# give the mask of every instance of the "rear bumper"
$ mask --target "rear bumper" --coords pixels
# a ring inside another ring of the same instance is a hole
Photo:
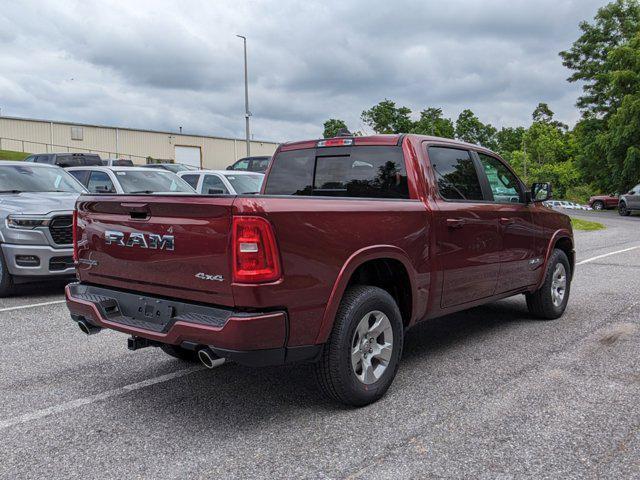
[[[248,365],[270,365],[307,360],[317,355],[320,346],[299,347],[287,350],[285,343],[288,327],[286,313],[282,311],[259,313],[240,312],[232,309],[182,302],[79,283],[71,283],[65,289],[66,299],[72,318],[76,321],[83,319],[96,326],[115,330],[160,343],[179,345],[185,348],[196,349],[208,346],[218,355]]]
[[[72,261],[73,248],[53,248],[47,245],[25,245],[9,244],[3,243],[1,246],[7,265],[8,270],[13,276],[30,277],[43,277],[70,276],[75,274],[75,268]],[[33,257],[38,259],[37,266],[32,263]]]

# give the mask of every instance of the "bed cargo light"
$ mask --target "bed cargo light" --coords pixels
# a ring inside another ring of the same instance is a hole
[[[349,146],[353,145],[353,139],[349,138],[333,138],[335,139],[330,139],[318,141],[317,147],[324,147],[345,146]]]

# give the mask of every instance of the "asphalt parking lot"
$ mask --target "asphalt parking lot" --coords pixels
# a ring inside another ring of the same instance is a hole
[[[323,399],[315,389],[308,365],[253,370],[230,364],[210,371],[184,364],[155,349],[128,352],[125,335],[105,332],[87,338],[69,318],[59,285],[24,287],[16,297],[0,300],[0,381],[3,399],[0,408],[0,478],[115,478],[119,477],[186,478],[507,478],[529,476],[540,478],[640,478],[640,247],[640,216],[621,218],[614,212],[583,212],[574,215],[605,222],[607,230],[575,233],[578,265],[567,312],[559,321],[539,322],[528,317],[523,296],[422,324],[408,334],[403,361],[392,389],[379,403],[360,409],[346,409]]]

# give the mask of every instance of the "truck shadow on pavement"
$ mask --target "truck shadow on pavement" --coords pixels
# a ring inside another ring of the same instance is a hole
[[[402,363],[406,364],[416,361],[420,361],[438,351],[446,349],[492,331],[499,330],[519,321],[528,322],[538,322],[528,312],[524,299],[520,301],[513,299],[507,299],[431,320],[427,320],[408,331],[406,335]]]
[[[263,423],[303,421],[308,416],[342,412],[351,410],[322,397],[315,384],[312,365],[304,364],[278,367],[248,368],[233,364],[228,364],[216,369],[197,372],[153,390],[159,389],[152,396],[152,406],[147,395],[137,397],[134,401],[139,404],[132,410],[141,411],[171,409],[163,417],[178,426],[183,422],[214,430],[223,423],[228,429],[230,420],[239,428],[255,430]],[[406,373],[416,369],[424,370],[432,361],[445,362],[449,350],[458,350],[460,346],[478,337],[509,327],[520,321],[526,322],[533,321],[527,312],[524,302],[503,301],[429,321],[414,328],[407,333],[400,373]],[[405,382],[398,378],[392,389],[394,395],[399,394]],[[389,395],[380,401],[389,400]],[[434,361],[433,356],[441,357]]]
[[[11,297],[23,297],[27,298],[32,297],[40,297],[58,295],[64,295],[65,286],[69,283],[76,280],[72,279],[65,280],[53,280],[38,282],[18,284],[14,285]]]

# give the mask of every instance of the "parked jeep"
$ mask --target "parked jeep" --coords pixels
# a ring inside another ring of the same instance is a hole
[[[617,208],[618,207],[619,197],[617,194],[612,193],[608,195],[598,195],[590,197],[588,204],[593,210],[601,210]]]

